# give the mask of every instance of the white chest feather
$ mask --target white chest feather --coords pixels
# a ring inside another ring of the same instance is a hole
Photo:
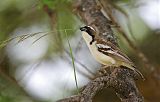
[[[116,61],[112,58],[98,51],[96,44],[96,41],[93,42],[91,46],[90,44],[90,41],[92,41],[92,37],[85,32],[82,32],[82,35],[87,44],[87,46],[88,46],[91,53],[96,60],[100,63],[104,65],[112,65],[116,63]]]

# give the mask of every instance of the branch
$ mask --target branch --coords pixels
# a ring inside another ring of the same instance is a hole
[[[111,66],[109,67],[101,68],[97,74],[97,77],[85,86],[81,92],[77,95],[57,101],[58,102],[92,102],[94,96],[101,90],[105,88],[110,88],[114,90],[122,102],[143,102],[143,97],[138,90],[134,81],[137,77],[137,75],[135,71],[129,69],[122,66],[120,67],[115,67]],[[77,3],[75,7],[76,9],[76,13],[81,17],[82,21],[86,23],[88,25],[94,26],[100,37],[104,38],[106,40],[111,42],[117,46],[118,46],[117,42],[110,25],[111,23],[111,21],[107,19],[101,11],[101,7],[98,5],[97,4],[96,0],[77,0]]]
[[[97,78],[96,78],[86,85],[84,89],[83,89],[79,95],[72,96],[68,98],[63,99],[56,102],[92,102],[92,100],[97,93],[101,90],[105,88],[110,88],[114,89],[117,94],[117,95],[121,100],[123,102],[143,102],[143,98],[140,94],[137,88],[133,79],[134,76],[131,75],[137,75],[132,70],[128,71],[129,70],[124,68],[106,67],[108,68],[104,68],[98,72],[98,74]]]

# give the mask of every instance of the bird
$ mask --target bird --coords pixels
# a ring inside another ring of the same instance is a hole
[[[105,40],[104,39],[97,36],[97,32],[96,31],[93,27],[89,26],[82,26],[84,27],[80,27],[81,33],[82,31],[82,36],[86,43],[92,55],[95,59],[98,62],[105,66],[113,66],[118,67],[123,66],[132,70],[139,74],[142,78],[143,80],[144,78],[140,71],[136,69],[135,65],[134,64],[127,55],[122,52],[117,46],[113,44],[109,41]]]

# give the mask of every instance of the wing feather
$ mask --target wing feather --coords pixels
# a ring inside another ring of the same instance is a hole
[[[97,39],[96,42],[97,40],[96,44],[98,51],[99,51],[104,54],[108,56],[111,56],[117,60],[124,62],[129,63],[134,66],[133,62],[130,60],[128,56],[121,51],[118,47],[114,45],[110,42],[104,41],[106,40],[101,40]]]

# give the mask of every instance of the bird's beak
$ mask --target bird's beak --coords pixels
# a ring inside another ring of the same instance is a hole
[[[80,27],[81,32],[82,31],[85,31],[87,29],[83,27]]]

